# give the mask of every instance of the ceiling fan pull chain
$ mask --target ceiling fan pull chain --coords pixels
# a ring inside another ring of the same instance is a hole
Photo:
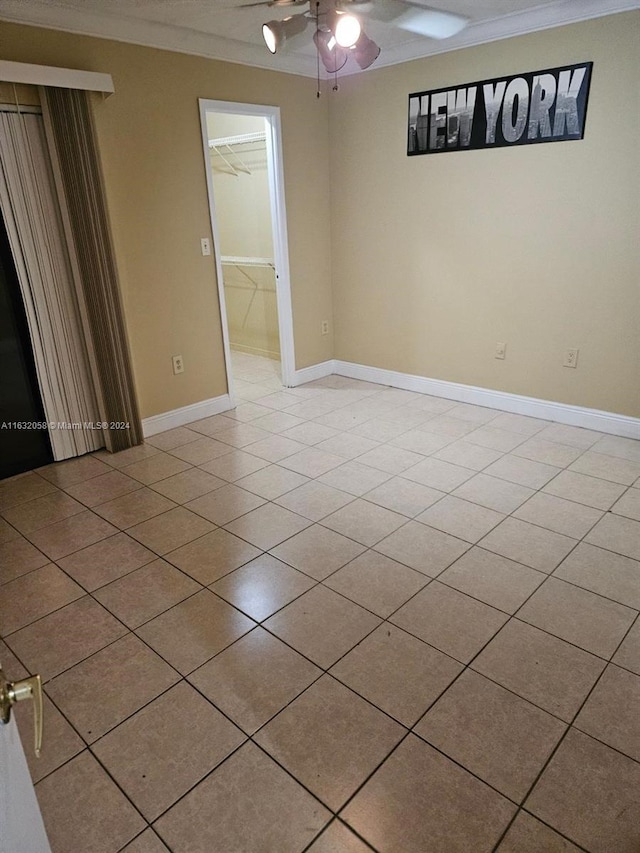
[[[320,56],[318,51],[316,49],[317,71],[317,89],[316,96],[318,100],[321,97],[320,82]],[[319,31],[319,0],[316,0],[316,16],[316,36]]]
[[[332,92],[337,92],[339,88],[338,85],[338,68],[337,61],[334,66],[334,84],[332,88]]]

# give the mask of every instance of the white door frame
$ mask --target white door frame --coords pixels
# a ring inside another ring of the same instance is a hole
[[[213,177],[211,166],[206,117],[209,112],[263,117],[266,121],[266,143],[274,257],[276,273],[276,290],[283,385],[290,387],[294,385],[295,359],[286,213],[284,186],[284,175],[282,151],[282,137],[279,107],[203,99],[199,99],[204,157],[215,258],[228,389],[232,404],[236,404],[231,362],[219,234],[215,207]]]

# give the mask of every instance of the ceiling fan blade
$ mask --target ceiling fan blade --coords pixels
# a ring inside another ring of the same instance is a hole
[[[376,0],[368,11],[369,16],[374,19],[420,35],[436,39],[448,38],[460,31],[469,23],[469,19],[462,16],[430,8],[408,0]]]

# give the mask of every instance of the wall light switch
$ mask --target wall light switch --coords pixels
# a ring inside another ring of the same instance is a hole
[[[201,250],[203,256],[211,256],[211,244],[209,238],[201,238]]]

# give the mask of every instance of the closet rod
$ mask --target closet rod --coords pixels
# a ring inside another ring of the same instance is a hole
[[[238,145],[267,140],[266,139],[266,131],[260,131],[217,138],[208,140],[208,144],[210,149],[226,146]]]

